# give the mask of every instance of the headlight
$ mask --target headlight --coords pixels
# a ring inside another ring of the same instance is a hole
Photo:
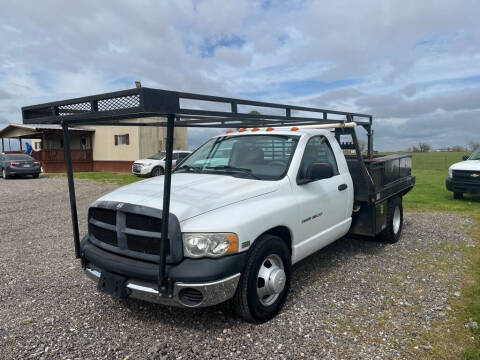
[[[150,163],[145,163],[144,166],[151,166],[152,165],[151,161]]]
[[[452,178],[453,174],[453,173],[451,166],[448,170],[448,177],[451,178]]]
[[[238,238],[236,234],[232,233],[183,233],[183,242],[184,256],[192,258],[209,257],[219,257],[238,252]]]

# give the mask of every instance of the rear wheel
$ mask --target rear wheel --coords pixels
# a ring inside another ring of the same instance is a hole
[[[159,176],[164,174],[164,172],[163,168],[159,167],[155,167],[153,170],[152,168],[151,177]]]
[[[454,192],[453,195],[454,199],[462,199],[463,197],[463,193],[461,192]]]
[[[4,180],[5,178],[5,180],[9,178],[9,177],[5,169],[2,169],[2,176]]]
[[[32,177],[34,178],[38,178],[39,176],[38,172],[37,174],[33,174]]]
[[[237,290],[234,299],[234,305],[236,313],[248,322],[257,323],[263,323],[273,318],[282,308],[284,304],[290,288],[291,264],[290,252],[286,244],[281,238],[268,234],[261,237],[255,241],[254,246],[251,250],[243,273],[239,282]]]
[[[403,214],[402,197],[394,197],[388,200],[387,209],[387,214],[386,227],[378,236],[379,240],[388,243],[396,243],[400,239],[403,228]]]

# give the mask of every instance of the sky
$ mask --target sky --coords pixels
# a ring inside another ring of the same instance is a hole
[[[3,3],[0,18],[0,126],[21,122],[21,106],[130,88],[136,79],[147,87],[293,104],[373,114],[376,150],[403,150],[422,141],[436,148],[466,144],[470,141],[480,141],[480,0],[474,0],[356,0],[331,2],[302,0],[247,0],[237,1],[211,0],[153,1],[147,0],[61,1],[57,0],[27,1],[18,0]],[[189,129],[189,146],[194,147],[223,130],[209,129]]]

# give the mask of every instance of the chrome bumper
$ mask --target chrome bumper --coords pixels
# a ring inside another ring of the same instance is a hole
[[[239,273],[226,278],[214,281],[202,283],[190,283],[178,282],[174,283],[173,294],[169,296],[159,293],[154,284],[128,280],[125,287],[129,290],[129,297],[131,297],[149,302],[170,306],[187,307],[207,307],[221,303],[233,297],[235,293],[240,277]],[[202,294],[202,300],[198,303],[192,305],[181,300],[180,293],[184,289],[194,289],[198,291]],[[86,276],[97,282],[102,274],[99,269],[85,268]]]

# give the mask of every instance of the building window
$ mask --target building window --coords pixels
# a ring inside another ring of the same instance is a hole
[[[122,135],[115,135],[114,137],[115,145],[129,145],[129,134],[126,134]]]
[[[37,151],[41,150],[42,146],[42,142],[38,141],[40,142],[35,142],[34,145],[35,150]]]

